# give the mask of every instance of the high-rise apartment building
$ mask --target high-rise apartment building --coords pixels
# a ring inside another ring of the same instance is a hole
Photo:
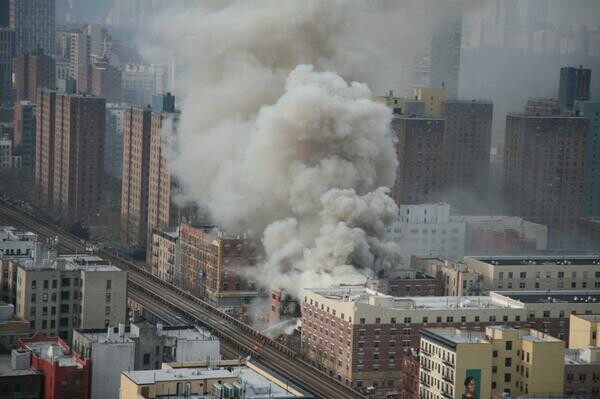
[[[586,150],[584,193],[584,216],[600,218],[600,102],[585,101],[577,104],[582,116],[589,119],[589,128],[587,137]]]
[[[23,169],[33,176],[35,174],[36,134],[36,104],[30,101],[21,101],[15,104],[15,139],[18,143],[18,150],[22,157],[21,165]]]
[[[562,67],[560,73],[559,100],[560,109],[564,111],[569,110],[573,110],[576,101],[585,101],[590,99],[591,69],[584,69],[582,65],[578,68],[572,67]]]
[[[423,329],[421,333],[420,370],[420,397],[427,398],[443,397],[457,399],[468,397],[483,398],[491,397],[495,393],[506,393],[516,395],[532,395],[562,396],[564,385],[563,377],[564,367],[564,342],[534,329],[517,329],[504,326],[490,326],[484,331],[461,330],[452,328]]]
[[[569,238],[574,232],[576,218],[583,215],[586,150],[589,119],[575,116],[544,116],[511,113],[507,115],[505,142],[503,195],[504,203],[509,214],[522,217],[530,221],[548,226],[550,242],[558,246],[568,245]]]
[[[46,206],[55,211],[63,224],[70,224],[80,221],[88,223],[97,215],[102,186],[105,122],[105,99],[86,95],[57,93],[44,90],[40,92],[41,100],[38,111],[36,150],[36,160],[40,159],[39,168],[36,163],[36,179],[40,189],[41,199]]]
[[[104,170],[107,175],[120,179],[122,178],[123,162],[123,125],[125,116],[125,112],[128,108],[125,104],[107,103],[106,121],[105,148],[104,162],[105,160]]]
[[[150,140],[151,130],[151,108],[130,108],[126,110],[123,125],[123,170],[121,200],[121,239],[124,244],[133,247],[145,247],[147,232],[148,208]]]
[[[439,201],[444,182],[444,174],[443,143],[445,124],[443,119],[436,118],[401,116],[395,116],[392,122],[392,127],[397,138],[396,148],[399,162],[396,174],[396,180],[392,195],[397,204],[435,203]]]
[[[55,37],[55,0],[10,0],[10,25],[15,29],[16,35],[16,54],[30,53],[40,48],[47,54],[54,55]]]
[[[179,268],[180,274],[174,277],[176,284],[199,295],[215,306],[236,317],[245,320],[247,316],[246,307],[257,294],[256,283],[242,277],[238,269],[256,264],[258,255],[256,243],[244,234],[230,234],[213,226],[193,226],[182,222],[180,229]]]
[[[46,54],[40,51],[18,55],[14,60],[14,88],[16,92],[16,102],[29,100],[35,103],[38,89],[54,89],[56,85],[55,62],[53,58]]]
[[[486,194],[489,177],[490,152],[493,109],[493,105],[491,101],[445,100],[442,106],[442,117],[445,121],[444,152],[444,166],[446,191],[453,205],[460,208],[461,202],[461,197]]]
[[[121,207],[121,234],[122,240],[126,245],[146,249],[153,227],[167,227],[171,222],[171,205],[170,201],[172,185],[170,167],[170,154],[171,136],[175,134],[178,117],[178,113],[153,112],[150,107],[143,108],[131,108],[126,110],[123,125],[123,169]]]
[[[35,177],[38,193],[38,201],[40,205],[48,209],[53,209],[54,172],[55,140],[56,118],[56,101],[57,93],[54,91],[43,90],[38,92],[37,101],[38,105],[36,119],[36,137]]]

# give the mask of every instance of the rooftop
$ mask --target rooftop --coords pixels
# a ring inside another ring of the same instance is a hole
[[[448,296],[408,297],[397,297],[386,295],[374,290],[360,286],[346,286],[348,287],[326,288],[311,288],[306,290],[332,300],[343,302],[349,302],[362,303],[394,309],[409,310],[427,309],[434,310],[441,310],[461,308],[464,309],[504,309],[508,308],[523,309],[523,305],[511,301],[503,300],[503,298],[498,296],[474,296],[470,297]]]
[[[600,290],[588,291],[575,291],[566,290],[562,291],[553,291],[549,292],[533,291],[496,291],[496,293],[519,301],[525,303],[600,303]]]
[[[510,266],[537,265],[569,266],[572,265],[600,265],[600,254],[595,255],[579,255],[557,256],[544,255],[536,256],[480,256],[464,257],[474,259],[493,265]]]
[[[288,391],[285,386],[280,386],[274,381],[262,375],[250,368],[241,366],[243,367],[217,368],[185,368],[154,370],[132,371],[122,373],[136,384],[141,385],[146,385],[169,381],[183,381],[213,379],[225,379],[229,378],[244,382],[246,390],[245,398],[250,399],[299,397]],[[210,398],[210,395],[192,395],[191,398]]]
[[[23,230],[19,230],[12,226],[0,226],[0,241],[36,241],[37,235],[32,232]]]
[[[25,347],[41,358],[50,362],[58,363],[59,367],[72,367],[83,368],[82,364],[78,362],[77,358],[72,354],[66,351],[67,349],[58,344],[57,341],[50,340],[48,341],[26,342]]]
[[[148,323],[135,323],[143,328],[149,327],[156,329],[158,335],[163,336],[174,337],[180,340],[191,340],[202,341],[214,340],[218,339],[208,331],[202,328],[193,326],[160,326],[158,331],[155,326]],[[137,332],[131,333],[131,326],[127,325],[122,327],[123,332],[120,335],[118,327],[110,327],[103,329],[79,329],[78,332],[88,340],[92,342],[105,343],[114,343],[133,342],[132,338],[137,338]]]
[[[71,271],[81,270],[88,272],[96,272],[123,271],[114,265],[105,263],[106,261],[98,256],[85,254],[70,254],[68,255],[61,255],[56,258],[42,259],[36,262],[34,259],[27,259],[20,262],[21,266],[27,270],[59,269],[63,268],[64,270]]]
[[[540,332],[532,329],[517,329],[507,326],[496,325],[486,327],[486,331],[464,330],[453,328],[434,328],[422,330],[422,335],[433,340],[441,341],[454,347],[458,344],[481,343],[491,342],[494,338],[490,330],[496,330],[504,332],[515,332],[520,340],[532,342],[562,342],[562,341],[549,335]]]
[[[565,365],[588,365],[592,364],[597,366],[600,365],[600,348],[591,346],[586,348],[569,349],[565,349]]]
[[[11,354],[5,355],[0,355],[0,376],[17,376],[34,375],[39,374],[37,371],[31,368],[21,369],[13,369],[11,362]]]

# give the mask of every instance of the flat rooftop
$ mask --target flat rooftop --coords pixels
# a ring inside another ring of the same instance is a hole
[[[61,255],[54,259],[42,259],[41,262],[37,262],[32,259],[27,259],[20,261],[21,266],[27,270],[32,270],[55,269],[60,268],[59,263],[64,262],[64,269],[70,271],[80,270],[90,272],[100,272],[121,271],[123,270],[111,264],[107,264],[105,260],[95,255],[81,254],[70,254],[66,255]]]
[[[11,355],[10,354],[6,355],[0,355],[0,377],[11,376],[21,376],[41,374],[35,370],[31,368],[24,369],[18,370],[13,369],[11,363]]]
[[[514,299],[524,303],[596,303],[600,304],[600,290],[590,291],[568,291],[553,291],[549,292],[539,291],[493,291],[499,294]]]
[[[554,256],[549,255],[531,256],[468,256],[464,257],[478,260],[492,265],[509,266],[538,265],[554,265],[559,266],[582,265],[600,265],[600,254],[595,255],[576,255]]]
[[[583,319],[590,322],[600,322],[600,314],[588,314],[590,315],[582,314],[578,314],[573,316]]]
[[[109,338],[108,328],[100,329],[81,329],[77,330],[79,334],[83,336],[91,342],[106,343],[112,343],[135,342],[131,339],[137,337],[131,335],[131,329],[130,324],[124,327],[123,335],[119,336],[118,331],[118,327],[111,327],[112,331]],[[218,339],[207,330],[199,327],[191,326],[163,326],[162,331],[157,334],[160,336],[164,336],[175,337],[181,340],[208,341],[216,340]],[[140,323],[140,327],[144,327],[144,325]]]
[[[464,330],[453,328],[433,328],[422,330],[422,334],[426,337],[447,343],[457,344],[472,343],[483,343],[490,342],[491,338],[484,331]],[[519,339],[531,342],[562,342],[562,341],[549,335],[541,333],[541,337],[537,331],[529,329],[517,329],[507,326],[487,326],[486,329],[498,330],[517,333]]]
[[[186,381],[210,379],[219,379],[234,378],[245,382],[246,392],[245,399],[287,398],[299,397],[287,391],[285,386],[280,386],[271,380],[251,369],[246,367],[234,367],[229,369],[223,368],[185,368],[154,370],[132,371],[123,371],[123,375],[127,376],[130,380],[139,385],[145,385],[171,381]],[[213,397],[208,395],[192,395],[191,397],[201,399]]]
[[[565,349],[565,365],[600,365],[600,357],[598,356],[600,353],[600,348],[594,347],[587,347],[589,348]]]
[[[341,302],[349,302],[362,303],[402,310],[417,310],[421,309],[441,310],[461,308],[464,309],[504,309],[508,308],[523,309],[525,305],[510,302],[494,296],[474,296],[470,297],[448,296],[404,297],[395,297],[364,287],[350,287],[328,288],[312,288],[307,290],[330,300]]]
[[[40,357],[50,362],[57,362],[60,367],[72,367],[83,368],[83,367],[72,354],[66,354],[61,346],[54,341],[41,341],[39,342],[27,342],[25,346],[39,357]]]

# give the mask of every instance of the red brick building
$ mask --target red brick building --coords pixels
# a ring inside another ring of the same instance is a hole
[[[439,202],[444,183],[444,150],[443,145],[444,139],[445,123],[443,119],[419,117],[395,116],[392,123],[392,127],[397,138],[396,148],[399,163],[397,168],[395,185],[392,191],[392,195],[397,204],[410,204],[433,203]]]
[[[269,305],[268,320],[269,322],[278,321],[285,318],[296,317],[300,317],[300,305],[296,299],[291,296],[284,290],[273,288],[270,294]]]
[[[19,340],[19,349],[31,351],[31,368],[44,374],[43,399],[88,399],[90,388],[90,361],[82,359],[77,353],[72,351],[66,343],[58,337],[50,338],[43,335],[35,335],[31,338]]]
[[[411,348],[405,348],[401,354],[401,362],[402,366],[401,371],[401,377],[400,399],[419,399],[419,379],[420,363],[419,350]]]
[[[437,273],[433,276],[424,273],[420,271],[410,270],[396,270],[391,276],[387,276],[369,281],[369,287],[384,294],[399,297],[428,296],[439,296],[443,295],[444,287],[443,274]]]
[[[67,225],[77,222],[90,223],[98,212],[103,179],[103,172],[105,121],[105,100],[94,96],[67,94],[44,90],[39,93],[38,118],[36,133],[36,162],[36,181],[40,191],[42,204],[55,212],[62,223]]]
[[[244,279],[240,274],[242,268],[256,264],[257,258],[257,244],[244,234],[230,234],[213,226],[194,226],[184,223],[180,224],[180,252],[179,271],[175,277],[176,284],[202,297],[214,305],[240,319],[246,319],[246,307],[257,294],[256,282]]]
[[[537,244],[535,238],[526,238],[521,235],[519,231],[515,230],[509,230],[499,231],[480,229],[471,230],[470,241],[466,244],[470,250],[468,254],[480,255],[509,254],[511,255],[535,253]]]

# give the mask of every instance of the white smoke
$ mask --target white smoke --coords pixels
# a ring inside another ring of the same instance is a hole
[[[374,52],[352,33],[352,13],[364,6],[363,2],[335,0],[232,1],[227,6],[201,10],[191,9],[164,19],[170,23],[159,35],[164,43],[178,43],[169,52],[175,51],[178,63],[185,66],[179,79],[184,84],[178,142],[173,168],[176,177],[190,198],[209,211],[214,221],[231,231],[250,230],[262,235],[266,261],[250,273],[262,284],[283,288],[297,296],[302,288],[344,283],[362,283],[373,270],[391,267],[400,261],[395,245],[384,242],[385,226],[396,218],[397,209],[387,190],[393,183],[397,163],[390,128],[391,113],[387,108],[371,101],[372,94],[366,85],[354,82],[347,83],[336,71],[349,78],[365,76]]]

